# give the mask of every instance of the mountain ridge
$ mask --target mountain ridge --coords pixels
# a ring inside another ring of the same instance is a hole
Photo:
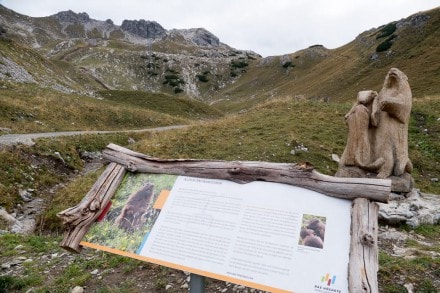
[[[97,91],[105,89],[118,90],[136,90],[183,95],[212,104],[225,111],[239,111],[276,96],[341,101],[352,99],[358,91],[365,88],[377,90],[381,85],[386,72],[390,67],[398,67],[407,74],[414,89],[415,96],[440,93],[439,79],[440,50],[436,40],[440,37],[440,8],[417,13],[410,16],[361,33],[352,41],[343,46],[333,49],[328,49],[321,45],[316,45],[288,54],[263,58],[253,51],[234,49],[223,43],[212,33],[203,28],[167,30],[155,21],[139,20],[125,20],[119,27],[110,20],[94,20],[85,12],[64,11],[50,16],[35,18],[22,15],[0,5],[0,27],[7,32],[3,35],[19,45],[30,47],[15,50],[34,50],[53,67],[62,72],[65,79],[58,88],[93,96]],[[49,71],[27,65],[16,53],[5,50],[3,57],[21,67],[23,72],[34,72],[33,79],[38,80],[41,75],[48,80],[59,80],[61,76],[54,76]]]

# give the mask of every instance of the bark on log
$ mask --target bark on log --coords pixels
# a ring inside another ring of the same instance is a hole
[[[348,274],[349,292],[370,293],[374,293],[378,292],[378,283],[377,279],[378,265],[378,245],[377,241],[378,233],[378,214],[379,208],[377,204],[366,199],[362,198],[358,198],[353,201],[352,211],[351,232],[350,259],[348,267]]]
[[[109,144],[103,153],[104,158],[108,160],[125,166],[129,171],[138,172],[181,175],[205,178],[223,179],[241,183],[246,183],[254,181],[268,181],[288,184],[313,190],[330,196],[347,199],[354,199],[360,197],[381,202],[387,202],[391,191],[391,179],[343,178],[330,176],[322,174],[314,170],[312,166],[306,163],[302,164],[275,163],[265,162],[241,161],[224,161],[177,159],[168,160],[153,158],[143,154],[132,151],[114,144]]]
[[[107,205],[124,177],[126,170],[123,166],[116,163],[110,163],[103,173],[95,183],[92,188],[78,205],[70,208],[58,213],[57,216],[63,220],[63,222],[67,227],[64,238],[60,245],[63,248],[69,251],[79,253],[82,247],[79,244],[92,223],[99,217],[100,213]]]

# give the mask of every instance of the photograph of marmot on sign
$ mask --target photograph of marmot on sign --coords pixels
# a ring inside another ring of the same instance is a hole
[[[302,223],[301,227],[300,236],[298,244],[300,245],[322,249],[324,246],[325,226],[326,218],[324,217],[304,214]]]
[[[155,212],[153,208],[154,200],[154,185],[150,183],[146,183],[141,189],[131,194],[121,212],[119,216],[116,218],[115,223],[119,228],[123,229],[128,232],[132,232],[138,229],[147,222],[148,219],[154,218]]]
[[[174,175],[161,174],[129,173],[125,177],[112,199],[109,211],[103,216],[103,220],[92,225],[84,238],[84,241],[94,243],[126,252],[135,253],[145,238],[151,230],[160,212],[154,205],[162,190],[171,190],[178,176]]]

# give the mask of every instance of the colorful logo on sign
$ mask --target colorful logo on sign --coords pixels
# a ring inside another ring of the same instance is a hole
[[[327,275],[322,276],[321,281],[321,282],[325,282],[327,286],[332,286],[330,285],[335,284],[336,280],[336,276],[335,275],[331,277],[329,273],[325,274]]]

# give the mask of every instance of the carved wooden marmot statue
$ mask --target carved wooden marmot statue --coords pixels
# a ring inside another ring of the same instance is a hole
[[[397,68],[391,68],[386,76],[382,88],[378,95],[375,91],[362,91],[358,93],[357,103],[352,108],[345,117],[349,130],[346,147],[339,163],[339,169],[335,176],[342,177],[370,177],[369,173],[378,178],[388,178],[393,176],[393,191],[402,191],[409,192],[412,187],[412,179],[410,175],[413,167],[408,156],[408,127],[412,103],[412,95],[407,76]],[[399,188],[395,182],[400,182]]]
[[[408,156],[408,127],[412,105],[412,95],[407,76],[402,72],[395,68],[391,68],[387,75],[383,86],[378,97],[378,105],[380,109],[373,107],[373,117],[378,120],[376,134],[376,141],[374,145],[374,152],[377,157],[383,157],[384,163],[378,171],[377,178],[386,178],[391,175],[398,176],[402,175],[406,171],[411,174],[412,169],[412,165]]]
[[[134,193],[130,195],[128,199],[119,216],[116,218],[115,223],[119,228],[123,229],[128,232],[132,232],[142,226],[146,221],[146,217],[151,211],[154,199],[154,185],[147,182],[141,189]]]

